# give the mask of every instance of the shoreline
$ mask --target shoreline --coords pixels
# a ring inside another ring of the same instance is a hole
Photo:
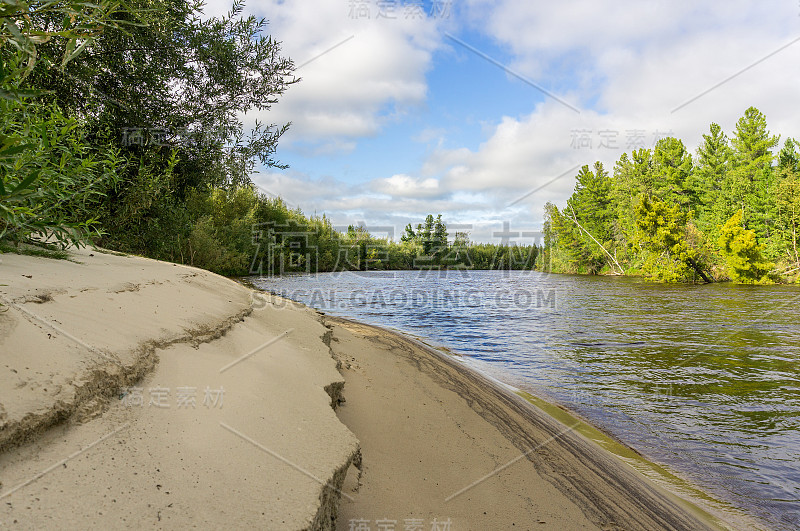
[[[693,500],[672,491],[614,452],[591,435],[602,433],[586,421],[559,406],[530,395],[480,372],[452,355],[411,336],[379,326],[324,314],[325,322],[365,336],[365,331],[373,331],[370,341],[392,346],[389,351],[396,356],[417,358],[413,363],[417,371],[424,372],[426,367],[439,378],[438,384],[455,393],[485,420],[513,441],[519,453],[527,458],[531,448],[536,448],[536,456],[548,445],[559,447],[553,453],[562,465],[542,474],[540,465],[533,467],[563,494],[578,505],[594,524],[602,528],[647,529],[657,528],[678,529],[705,527],[709,529],[732,529],[735,524],[719,514],[713,514]],[[601,478],[604,499],[593,499],[591,492],[599,487],[589,476]],[[344,397],[348,397],[348,372],[343,370],[345,377]],[[753,525],[743,514],[738,525]],[[345,422],[360,440],[359,429]],[[366,449],[362,447],[362,459],[368,460]],[[347,407],[346,403],[339,411],[340,418]],[[543,437],[544,444],[536,442],[535,437]],[[560,411],[562,415],[553,415],[553,409]],[[639,454],[615,441],[632,453]],[[705,495],[701,490],[691,487],[698,493]]]
[[[392,328],[366,323],[340,316],[330,316],[336,319],[346,321],[380,330],[385,333],[395,335],[416,343],[444,361],[453,361],[458,368],[476,373],[501,391],[517,395],[545,414],[557,420],[566,426],[576,424],[576,430],[604,450],[610,453],[633,468],[643,476],[663,487],[689,506],[690,510],[699,514],[701,518],[709,520],[712,524],[726,528],[725,523],[733,523],[750,528],[759,528],[760,524],[756,523],[750,514],[724,501],[717,499],[666,465],[651,460],[634,447],[628,445],[613,434],[597,426],[589,419],[550,398],[545,398],[519,388],[494,377],[468,362],[464,355],[455,351],[444,345],[433,342],[430,338],[424,338]]]
[[[138,257],[113,255],[87,249],[71,251],[71,261],[5,254],[0,269],[0,293],[4,310],[0,319],[0,471],[0,524],[17,529],[107,527],[111,528],[211,526],[310,529],[347,529],[352,518],[398,518],[424,519],[427,525],[452,519],[450,529],[516,528],[557,529],[650,529],[717,528],[721,526],[631,468],[596,443],[504,386],[443,352],[407,335],[321,313],[294,301],[252,289],[208,271]],[[180,390],[193,389],[192,403],[180,403]],[[166,391],[167,403],[154,402],[154,394]],[[218,391],[219,404],[209,402],[209,389]]]

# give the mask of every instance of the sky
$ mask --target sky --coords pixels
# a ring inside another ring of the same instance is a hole
[[[730,134],[747,107],[755,106],[766,115],[770,131],[781,136],[800,138],[800,4],[798,0],[720,1],[588,1],[553,2],[516,0],[251,0],[244,12],[268,20],[267,33],[282,43],[282,53],[293,60],[300,78],[271,109],[247,114],[244,122],[293,123],[280,142],[276,156],[288,169],[261,168],[251,177],[259,188],[312,216],[326,214],[338,228],[361,223],[376,235],[399,238],[407,222],[415,226],[428,214],[441,214],[451,232],[467,230],[474,242],[501,242],[503,232],[531,233],[541,228],[546,201],[562,205],[572,192],[579,167],[601,161],[609,172],[622,153],[653,146],[660,137],[676,136],[693,154],[713,121]],[[227,12],[231,2],[208,0],[206,16]],[[533,243],[531,235],[512,239],[516,243]]]

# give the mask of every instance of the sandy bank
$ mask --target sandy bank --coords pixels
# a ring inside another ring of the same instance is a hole
[[[336,417],[330,394],[340,390],[342,379],[323,339],[327,331],[316,312],[296,307],[276,306],[251,297],[251,291],[229,280],[207,272],[145,259],[79,250],[72,262],[2,254],[0,279],[0,399],[0,526],[13,528],[256,527],[276,529],[331,528],[340,492],[335,490],[358,451],[357,440]]]
[[[376,327],[328,316],[325,321],[334,331],[332,348],[343,364],[346,402],[337,411],[342,420],[360,440],[363,464],[361,473],[351,468],[344,489],[353,499],[343,499],[338,529],[346,530],[352,522],[369,522],[374,530],[380,520],[396,521],[400,530],[405,522],[422,521],[429,530],[434,522],[451,522],[451,529],[714,529],[719,523],[648,480],[603,449],[514,394],[452,359],[413,340]]]

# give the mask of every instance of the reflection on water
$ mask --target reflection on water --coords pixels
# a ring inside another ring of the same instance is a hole
[[[794,286],[658,285],[627,278],[586,277],[520,272],[384,272],[324,274],[252,279],[259,286],[330,313],[397,329],[431,340],[468,357],[472,364],[503,381],[567,406],[655,461],[665,463],[716,496],[736,504],[775,528],[800,528],[800,318],[800,289]]]

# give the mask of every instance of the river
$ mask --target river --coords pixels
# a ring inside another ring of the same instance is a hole
[[[773,529],[800,529],[800,290],[797,286],[685,285],[654,284],[631,278],[559,275],[517,271],[397,272],[358,272],[250,278],[258,287],[304,303],[325,312],[399,330],[452,350],[478,369],[502,381],[570,409],[655,462],[661,463],[714,497],[743,510]]]

